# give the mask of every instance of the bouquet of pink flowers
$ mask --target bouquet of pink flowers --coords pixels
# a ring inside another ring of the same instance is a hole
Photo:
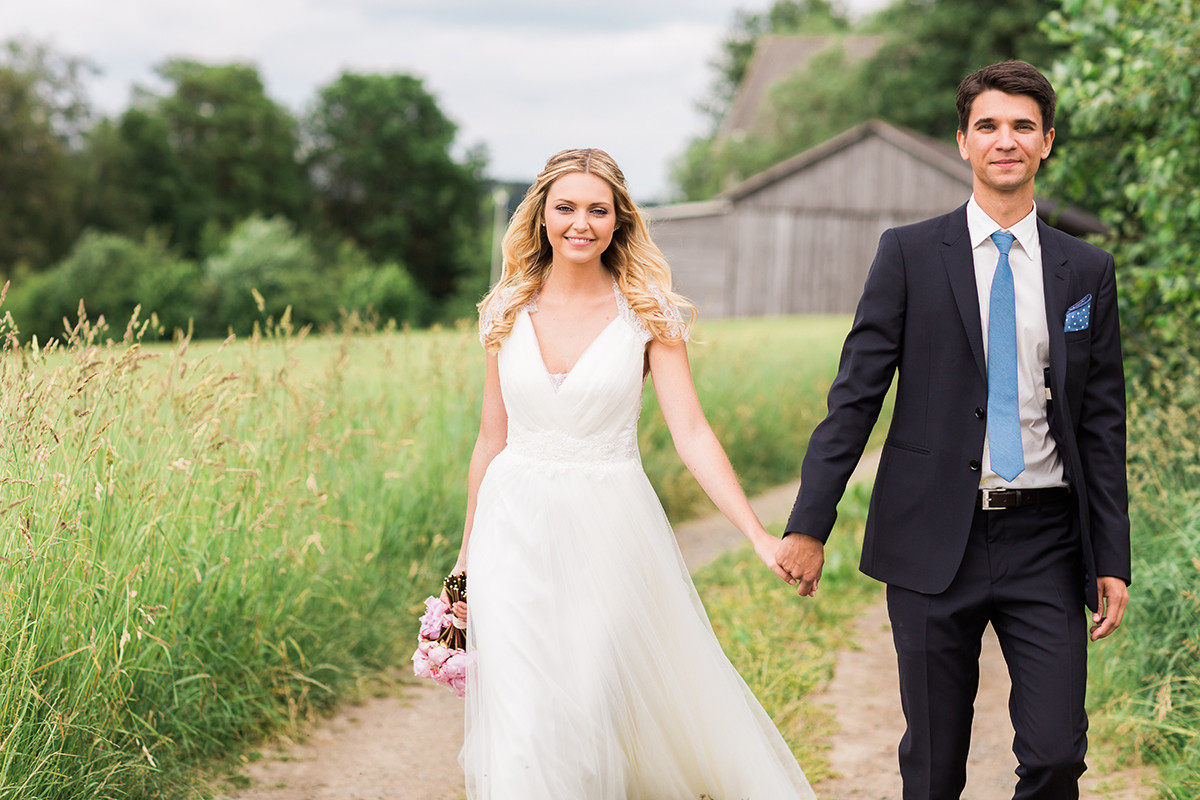
[[[420,617],[420,628],[417,648],[412,657],[416,677],[429,678],[452,689],[459,698],[463,697],[465,692],[468,655],[465,651],[465,626],[453,615],[451,608],[455,602],[466,599],[466,574],[455,574],[447,577],[443,583],[450,604],[437,597],[428,597],[425,601],[426,613]]]

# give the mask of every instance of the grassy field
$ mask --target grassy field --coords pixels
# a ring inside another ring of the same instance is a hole
[[[1131,384],[1129,468],[1134,581],[1130,588],[1131,599],[1122,628],[1109,640],[1091,648],[1089,694],[1098,733],[1128,761],[1143,760],[1158,767],[1162,783],[1161,796],[1173,800],[1200,798],[1200,433],[1200,364],[1183,380],[1153,379],[1146,385]]]
[[[274,729],[312,716],[337,699],[352,697],[373,675],[405,662],[413,645],[415,602],[434,588],[455,557],[465,501],[465,471],[477,426],[483,357],[470,329],[309,337],[277,329],[246,342],[141,347],[134,331],[113,345],[85,325],[69,347],[45,350],[8,340],[0,357],[0,527],[0,726],[0,798],[184,797],[192,769]],[[847,318],[711,323],[697,333],[708,344],[691,347],[698,388],[715,427],[751,491],[793,477],[803,454],[804,437],[820,416]],[[668,434],[651,401],[644,415],[641,444],[648,471],[675,519],[705,508],[670,447]]]

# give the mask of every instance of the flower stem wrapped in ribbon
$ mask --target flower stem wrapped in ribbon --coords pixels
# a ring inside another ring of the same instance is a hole
[[[468,655],[465,651],[465,626],[461,627],[451,610],[455,602],[466,600],[466,573],[447,576],[443,584],[449,604],[438,597],[429,596],[425,601],[426,613],[421,616],[417,650],[413,653],[414,674],[418,677],[431,678],[434,682],[450,687],[461,699],[465,692]]]
[[[460,622],[454,615],[450,614],[450,626],[444,629],[438,641],[453,649],[466,650],[465,623]],[[466,573],[458,573],[447,576],[443,582],[444,589],[449,601],[450,609],[459,601],[465,602],[467,597],[466,588]]]

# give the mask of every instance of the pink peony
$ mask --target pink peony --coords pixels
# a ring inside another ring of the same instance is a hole
[[[426,612],[420,619],[420,630],[419,635],[421,639],[435,639],[439,637],[447,624],[447,613],[451,608],[439,598],[430,596],[425,600]]]
[[[430,669],[436,679],[444,664],[452,655],[452,651],[443,645],[434,643],[428,652],[428,657],[430,665]]]
[[[429,651],[436,643],[422,639],[412,657],[412,661],[414,666],[414,676],[424,678],[432,678],[432,673],[430,668]]]
[[[453,689],[458,697],[463,697],[465,693],[467,668],[469,656],[465,652],[457,651],[442,664],[438,680]]]

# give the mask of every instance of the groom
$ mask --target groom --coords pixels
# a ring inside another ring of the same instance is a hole
[[[1093,610],[1090,640],[1105,638],[1119,626],[1129,596],[1130,562],[1125,465],[1125,395],[1112,256],[1041,223],[1034,210],[1034,176],[1054,143],[1055,91],[1043,75],[1027,63],[1011,61],[989,66],[963,79],[957,95],[959,152],[973,170],[973,195],[965,205],[944,216],[884,232],[828,397],[829,413],[810,438],[799,492],[777,560],[804,596],[819,580],[837,503],[868,439],[894,375],[899,375],[894,413],[879,467],[863,544],[862,571],[886,583],[907,728],[898,750],[906,800],[958,798],[964,786],[982,633],[989,622],[997,633],[1013,682],[1010,704],[1018,763],[1015,798],[1077,798],[1085,751],[1086,624],[1083,605]]]

